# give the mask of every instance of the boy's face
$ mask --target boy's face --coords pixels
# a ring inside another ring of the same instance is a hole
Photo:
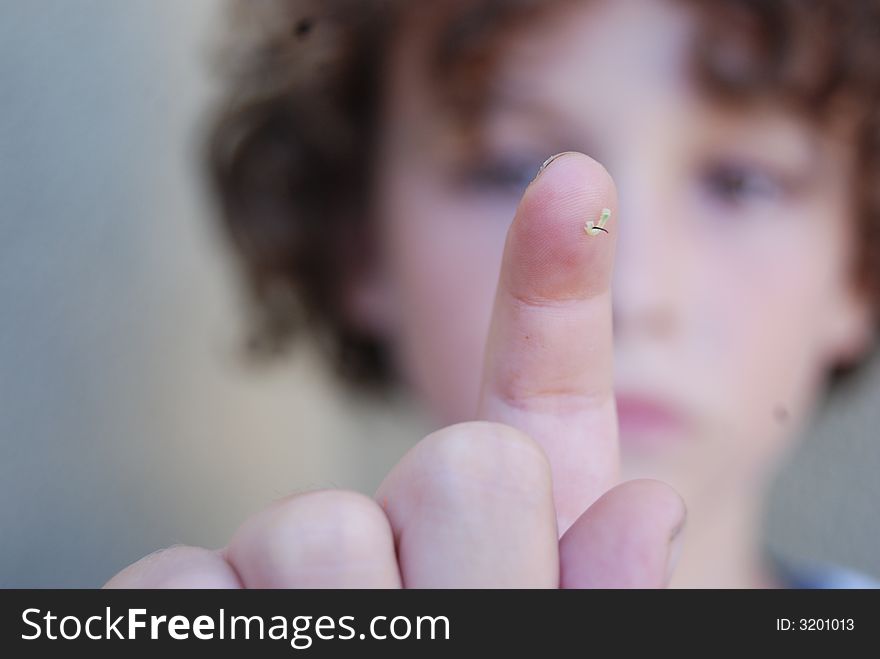
[[[849,280],[854,247],[849,146],[770,105],[738,110],[713,103],[692,80],[691,40],[697,21],[676,2],[647,1],[567,3],[510,41],[488,91],[493,101],[481,132],[485,142],[479,149],[467,145],[440,112],[418,63],[424,35],[403,36],[395,57],[377,199],[385,251],[385,277],[360,299],[392,301],[378,317],[391,333],[400,369],[443,422],[471,418],[475,412],[484,346],[507,229],[522,191],[546,156],[562,150],[582,150],[605,164],[619,186],[620,232],[614,282],[616,387],[625,475],[663,478],[688,498],[721,486],[758,483],[818,394],[829,366],[860,351],[870,332],[866,305],[860,303]]]

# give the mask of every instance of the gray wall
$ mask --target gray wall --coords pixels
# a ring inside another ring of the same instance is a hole
[[[220,546],[246,514],[291,490],[340,485],[369,491],[418,430],[419,422],[403,411],[373,409],[340,397],[306,351],[289,364],[257,372],[244,369],[235,351],[241,328],[235,280],[213,233],[195,173],[198,118],[210,90],[206,61],[218,2],[205,0],[0,0],[0,586],[95,586],[129,562],[158,547],[179,542]],[[769,520],[772,542],[790,554],[842,561],[880,575],[876,503],[880,494],[877,390],[880,375],[872,386],[826,415],[780,483]]]
[[[210,92],[207,60],[218,2],[201,0],[5,0],[0,7],[0,586],[97,586],[128,562],[160,546],[181,542],[220,546],[248,513],[296,488],[339,485],[368,489],[375,486],[380,456],[396,456],[404,447],[386,438],[375,441],[376,454],[354,440],[355,417],[345,413],[307,354],[292,364],[254,374],[244,368],[237,350],[242,329],[234,279],[210,223],[196,174],[199,118]],[[368,415],[368,423],[380,423],[375,433],[384,438],[382,415]]]

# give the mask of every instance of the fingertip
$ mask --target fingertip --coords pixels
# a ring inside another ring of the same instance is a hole
[[[535,189],[542,185],[560,184],[566,181],[577,183],[589,183],[597,199],[613,190],[614,183],[607,169],[598,161],[583,153],[574,151],[568,151],[549,157],[540,168],[538,173],[530,185],[527,191]]]
[[[524,194],[509,233],[503,275],[507,284],[517,295],[538,300],[575,299],[590,297],[609,288],[616,235],[617,196],[614,182],[605,168],[592,158],[578,152],[566,152],[548,160]]]

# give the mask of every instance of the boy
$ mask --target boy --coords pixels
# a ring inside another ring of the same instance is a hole
[[[350,380],[373,386],[397,380],[414,389],[444,428],[418,444],[392,471],[373,499],[347,492],[318,492],[283,500],[247,522],[222,552],[177,547],[130,567],[110,583],[123,586],[339,587],[514,586],[682,586],[763,587],[840,585],[838,574],[792,575],[764,555],[758,532],[763,499],[775,468],[830,380],[864,359],[874,340],[880,285],[880,2],[608,0],[303,3],[238,2],[231,100],[216,124],[211,160],[227,228],[254,289],[264,345],[277,345],[306,323],[333,340],[335,362]]]

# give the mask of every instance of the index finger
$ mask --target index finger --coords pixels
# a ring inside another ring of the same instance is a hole
[[[613,390],[611,283],[616,237],[616,192],[613,182],[601,164],[579,153],[566,153],[549,160],[524,194],[507,238],[486,352],[479,416],[483,419],[505,423],[526,432],[543,447],[551,464],[558,528],[560,535],[600,496],[616,482],[618,466],[617,424]]]

